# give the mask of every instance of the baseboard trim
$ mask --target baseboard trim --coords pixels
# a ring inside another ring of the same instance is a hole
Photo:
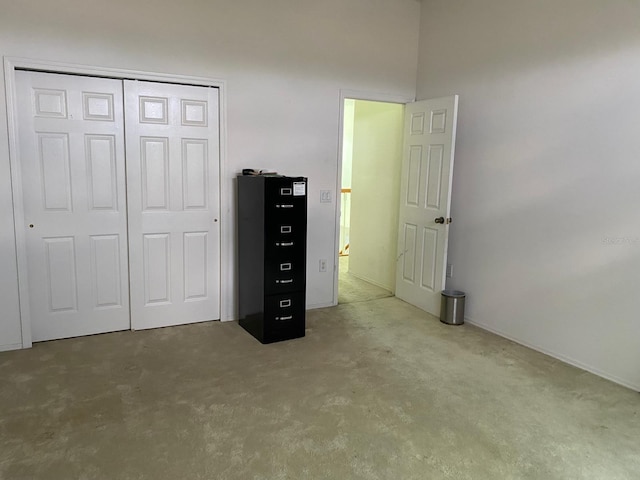
[[[498,329],[487,325],[482,322],[476,321],[469,317],[465,316],[465,322],[484,330],[507,339],[531,349],[552,357],[563,362],[618,384],[640,393],[640,384],[634,384],[634,383],[574,359],[565,355],[554,352],[545,348],[522,340],[505,333]]]
[[[24,346],[20,343],[15,343],[17,344],[10,344],[0,345],[0,352],[3,351],[8,351],[22,349],[23,347]]]

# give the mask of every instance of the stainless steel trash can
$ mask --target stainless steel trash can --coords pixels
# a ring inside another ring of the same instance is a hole
[[[441,322],[450,325],[460,325],[464,324],[464,316],[465,292],[454,290],[443,290],[441,293],[441,309],[440,318]]]

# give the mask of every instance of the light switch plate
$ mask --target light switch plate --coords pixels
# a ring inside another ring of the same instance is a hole
[[[331,195],[331,190],[321,190],[320,193],[320,203],[330,203],[332,202]]]

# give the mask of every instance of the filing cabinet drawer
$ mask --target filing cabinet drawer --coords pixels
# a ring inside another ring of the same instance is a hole
[[[268,206],[267,207],[265,213],[265,224],[272,228],[273,228],[277,225],[287,225],[300,224],[300,218],[302,217],[306,207],[304,203],[299,206],[292,203],[281,204],[283,203],[278,203]],[[289,204],[294,206],[292,208],[288,208]]]
[[[265,228],[265,254],[269,262],[272,258],[279,259],[285,257],[296,258],[304,258],[306,250],[306,224],[300,220],[300,215],[295,218],[278,218],[274,220],[268,219]]]
[[[276,261],[283,259],[291,258],[300,259],[305,257],[306,245],[306,238],[302,238],[294,236],[287,238],[270,238],[268,235],[265,239],[265,259],[267,262]]]
[[[266,238],[278,241],[284,241],[305,238],[306,236],[306,225],[300,218],[300,214],[291,218],[281,217],[272,218],[268,217],[265,222],[265,232]]]
[[[265,190],[265,199],[267,208],[271,206],[285,210],[303,207],[306,202],[306,182],[304,178],[298,177],[282,177],[280,178],[272,178],[266,183]]]
[[[265,328],[269,329],[282,330],[293,329],[302,327],[304,333],[305,307],[305,297],[303,292],[294,292],[292,293],[277,295],[270,295],[265,297],[265,312],[264,314]]]
[[[285,256],[278,258],[271,258],[266,261],[264,266],[265,270],[264,286],[266,295],[299,290],[304,290],[305,282],[305,268],[298,254],[291,259]]]
[[[265,191],[266,220],[268,225],[274,222],[300,219],[302,212],[306,211],[306,195],[300,195],[300,191],[306,192],[306,183],[295,179],[283,178],[267,184]]]

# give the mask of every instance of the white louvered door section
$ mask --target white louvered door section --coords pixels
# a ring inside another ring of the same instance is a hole
[[[126,81],[83,76],[17,71],[17,84],[19,167],[22,186],[26,244],[28,296],[33,342],[135,328],[149,328],[219,319],[220,302],[219,155],[218,89],[212,88]]]

